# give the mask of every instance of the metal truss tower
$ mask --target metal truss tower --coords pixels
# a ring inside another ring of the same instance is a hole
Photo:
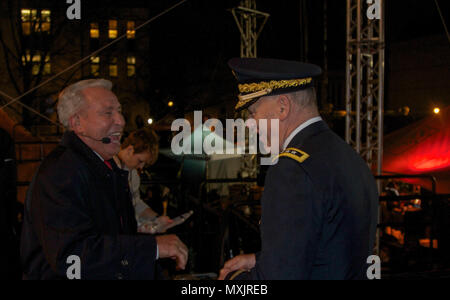
[[[382,175],[383,135],[384,93],[385,45],[384,10],[384,0],[347,0],[347,51],[346,74],[346,140],[365,160],[371,169],[376,171],[377,175]],[[380,253],[379,242],[380,232],[377,228],[375,251],[376,255]],[[381,183],[378,181],[378,189],[381,193]],[[380,209],[378,223],[381,222]]]
[[[242,0],[239,6],[230,10],[235,20],[241,35],[241,57],[248,58],[257,58],[257,41],[267,21],[270,16],[270,14],[258,11],[256,8],[256,0]]]
[[[256,7],[256,0],[242,0],[238,7],[231,9],[231,12],[237,24],[241,37],[240,57],[245,58],[257,58],[257,41],[264,27],[270,16],[270,14],[258,11]],[[242,177],[256,178],[258,170],[257,155],[244,154],[241,159],[241,168],[240,172]],[[245,112],[241,112],[241,117],[245,119]],[[246,146],[248,146],[248,136],[246,136]]]
[[[376,170],[377,174],[381,175],[383,144],[384,85],[385,49],[384,6],[384,0],[347,0],[347,47],[346,78],[346,140],[363,158],[372,169]]]

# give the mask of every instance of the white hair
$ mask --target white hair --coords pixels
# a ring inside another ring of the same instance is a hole
[[[311,87],[304,90],[302,90],[289,94],[290,98],[292,99],[299,109],[317,109],[317,103],[316,92],[314,87]]]
[[[62,124],[69,130],[69,120],[72,116],[81,111],[85,104],[85,98],[82,92],[84,89],[92,87],[102,87],[108,90],[112,90],[112,82],[104,79],[90,79],[86,80],[82,80],[67,87],[59,94],[58,99],[57,110],[59,119]]]

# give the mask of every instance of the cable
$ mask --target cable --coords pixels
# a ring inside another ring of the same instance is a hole
[[[53,124],[62,128],[64,128],[64,126],[63,125],[52,120],[46,116],[40,113],[34,109],[23,103],[19,101],[18,100],[18,104],[22,105],[25,108],[34,113],[47,120]],[[9,99],[13,99],[12,97],[1,91],[0,90],[0,94]]]
[[[8,106],[16,102],[20,99],[50,82],[64,73],[71,69],[87,60],[92,56],[94,56],[102,51],[108,47],[123,39],[127,34],[125,33],[111,42],[78,61],[57,74],[35,87],[29,90],[20,96],[17,97],[12,100],[4,105],[0,107],[1,110]],[[181,5],[189,0],[182,0],[176,4],[157,15],[148,20],[142,24],[136,27],[135,30],[136,31],[140,29],[150,23],[162,16]],[[21,103],[24,107],[28,107],[22,103]],[[11,98],[13,97],[8,97]]]
[[[435,3],[439,14],[445,30],[446,32],[447,37],[449,41],[450,44],[450,36],[449,32],[445,23],[445,21],[440,8],[437,0],[435,0]]]

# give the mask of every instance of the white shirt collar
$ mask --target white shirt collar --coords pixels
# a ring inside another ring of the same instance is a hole
[[[308,126],[312,124],[323,120],[322,119],[319,115],[318,117],[316,117],[312,118],[298,126],[295,130],[291,132],[291,133],[285,141],[282,150],[284,151],[287,147],[291,141],[300,131],[304,129]]]
[[[92,150],[103,162],[104,160],[101,155],[96,152],[97,151]]]

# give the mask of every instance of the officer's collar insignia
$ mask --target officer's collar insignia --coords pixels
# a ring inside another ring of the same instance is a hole
[[[309,159],[309,155],[303,151],[299,149],[290,147],[292,148],[288,148],[280,154],[274,159],[274,161],[277,159],[282,157],[286,157],[294,160],[300,163],[303,163],[308,157]]]

